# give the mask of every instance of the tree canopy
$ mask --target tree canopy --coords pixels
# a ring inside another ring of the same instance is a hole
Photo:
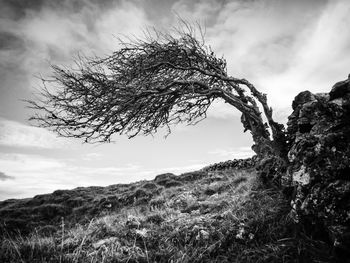
[[[204,36],[189,25],[185,24],[183,28],[170,33],[157,31],[147,32],[143,39],[134,39],[120,40],[120,48],[108,57],[100,58],[87,58],[81,59],[76,63],[77,68],[67,68],[59,66],[53,66],[54,74],[50,82],[55,84],[55,88],[47,87],[45,81],[38,100],[29,101],[31,107],[39,111],[30,119],[36,121],[39,126],[49,128],[56,132],[61,136],[81,138],[86,142],[110,142],[112,134],[125,134],[131,138],[139,134],[147,135],[156,133],[159,128],[167,127],[170,133],[171,125],[181,123],[194,124],[205,118],[209,107],[215,99],[220,98],[242,112],[242,122],[245,130],[251,131],[255,145],[260,147],[253,149],[258,153],[270,145],[272,141],[284,141],[283,125],[273,121],[272,110],[268,105],[266,95],[260,92],[247,80],[229,76],[227,72],[226,60],[222,57],[217,57],[213,50],[204,42]]]

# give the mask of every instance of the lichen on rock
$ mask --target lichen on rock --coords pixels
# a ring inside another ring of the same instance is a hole
[[[297,184],[306,185],[308,185],[310,182],[310,174],[306,171],[306,167],[303,165],[302,165],[299,170],[294,172],[292,176],[292,181]]]
[[[293,187],[294,191],[291,197],[292,211],[296,222],[311,226],[312,231],[321,231],[326,233],[327,238],[333,242],[335,251],[339,250],[339,253],[349,253],[350,240],[350,114],[350,79],[336,83],[329,94],[313,94],[309,91],[305,91],[296,96],[292,104],[293,112],[289,117],[287,132],[289,147],[288,158],[289,162],[287,172],[282,178],[282,182],[285,187]]]

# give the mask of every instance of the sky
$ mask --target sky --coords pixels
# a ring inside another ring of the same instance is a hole
[[[168,172],[178,174],[199,169],[209,164],[235,158],[245,158],[252,155],[250,133],[243,133],[239,111],[221,102],[217,102],[210,108],[207,119],[194,126],[177,125],[166,139],[162,133],[149,137],[141,136],[131,139],[121,136],[113,136],[114,143],[88,145],[76,139],[60,138],[48,130],[31,126],[28,119],[33,113],[22,100],[31,99],[40,87],[38,76],[51,76],[50,64],[71,65],[78,54],[105,56],[118,49],[117,36],[141,36],[147,27],[155,27],[160,30],[167,30],[178,23],[179,17],[193,23],[198,22],[206,28],[205,40],[219,56],[224,56],[227,60],[229,75],[247,79],[268,96],[268,101],[274,110],[274,118],[285,124],[291,111],[292,100],[300,92],[306,90],[316,93],[329,91],[335,82],[345,79],[350,71],[350,1],[346,0],[215,0],[132,0],[128,1],[118,0],[0,0],[0,200],[12,198],[24,198],[61,189],[71,189],[79,186],[106,185],[152,179],[158,174]]]

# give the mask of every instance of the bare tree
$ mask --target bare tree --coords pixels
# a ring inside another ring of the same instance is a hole
[[[69,69],[53,65],[54,75],[52,80],[56,85],[56,90],[50,91],[44,84],[39,101],[29,101],[31,107],[40,111],[30,119],[38,121],[39,126],[49,128],[65,137],[83,138],[87,142],[109,142],[113,134],[127,134],[130,138],[140,134],[148,135],[156,132],[159,127],[167,127],[170,133],[170,125],[181,123],[195,124],[206,117],[207,110],[215,99],[220,98],[236,108],[243,114],[241,120],[245,129],[251,132],[254,142],[253,150],[260,155],[275,152],[280,152],[285,142],[284,127],[273,120],[272,110],[267,103],[266,95],[258,91],[251,83],[244,79],[232,77],[227,74],[226,59],[217,57],[210,47],[205,45],[203,35],[199,29],[200,37],[195,36],[199,33],[186,23],[181,29],[171,33],[164,33],[157,31],[145,33],[145,39],[136,39],[125,41],[120,40],[121,48],[107,58],[83,59],[79,60],[77,69]]]

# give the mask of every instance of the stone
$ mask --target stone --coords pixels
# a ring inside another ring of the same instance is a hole
[[[308,185],[310,182],[310,175],[306,170],[305,166],[302,165],[299,170],[293,173],[292,177],[292,181],[295,183],[303,185]]]
[[[281,181],[284,187],[295,188],[290,194],[292,209],[291,213],[297,223],[303,224],[306,229],[311,225],[314,232],[325,232],[329,243],[333,244],[335,253],[350,256],[350,249],[345,249],[350,243],[350,83],[350,79],[336,83],[329,94],[313,94],[309,91],[305,91],[296,96],[292,104],[293,112],[289,117],[287,125],[288,159],[287,172],[282,176]]]
[[[294,110],[296,110],[298,106],[304,105],[306,103],[315,100],[315,96],[309,91],[305,91],[300,93],[295,97],[295,98],[292,104],[293,111]]]
[[[331,92],[329,93],[331,101],[337,99],[337,98],[341,98],[347,95],[348,94],[350,94],[350,75],[349,73],[348,79],[343,81],[337,82],[332,88]]]

